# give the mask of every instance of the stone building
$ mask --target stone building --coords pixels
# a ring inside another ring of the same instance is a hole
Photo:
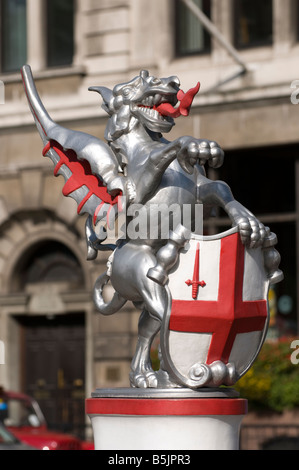
[[[85,217],[78,217],[75,201],[62,196],[63,178],[53,178],[53,163],[41,156],[42,148],[24,93],[19,69],[25,62],[31,65],[40,95],[51,117],[66,127],[87,132],[103,139],[107,116],[101,108],[100,97],[88,91],[88,86],[99,85],[109,87],[127,81],[144,69],[157,76],[177,75],[185,91],[201,81],[201,89],[188,119],[180,118],[169,139],[185,134],[216,140],[226,152],[225,164],[221,170],[208,170],[210,178],[223,178],[232,188],[235,196],[277,234],[286,279],[271,294],[272,334],[296,334],[299,315],[297,297],[299,253],[296,248],[299,235],[299,161],[298,157],[299,45],[299,0],[196,0],[192,3],[212,21],[205,28],[196,8],[193,12],[180,0],[0,0],[0,86],[0,319],[0,339],[5,345],[5,365],[0,365],[0,383],[10,389],[27,391],[41,401],[51,422],[82,418],[83,410],[76,411],[66,404],[89,395],[95,387],[127,386],[131,355],[135,346],[138,312],[129,304],[116,316],[102,318],[94,309],[91,290],[97,277],[105,268],[106,259],[104,255],[92,262],[86,262]],[[210,233],[226,228],[228,223],[224,215],[220,213],[206,224],[205,230]]]

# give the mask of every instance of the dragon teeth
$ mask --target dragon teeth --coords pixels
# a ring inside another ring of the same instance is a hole
[[[152,108],[146,107],[141,107],[138,109],[140,109],[146,114],[151,117],[155,119],[163,120],[163,118],[159,113],[158,111]]]
[[[154,119],[164,121],[162,120],[166,120],[165,119],[157,110],[152,108],[153,107],[145,106],[144,105],[138,107],[143,113]]]
[[[147,97],[143,100],[143,104],[146,106],[152,107],[154,104],[154,96],[149,96]]]

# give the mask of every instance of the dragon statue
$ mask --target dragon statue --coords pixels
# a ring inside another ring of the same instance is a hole
[[[88,259],[95,259],[99,250],[112,250],[107,269],[95,283],[94,298],[97,309],[104,315],[114,314],[129,300],[141,311],[138,327],[138,337],[136,349],[131,365],[130,382],[132,387],[143,388],[177,387],[163,366],[163,356],[161,360],[161,371],[155,372],[152,368],[150,353],[152,343],[159,331],[170,299],[167,287],[167,274],[178,261],[179,253],[190,237],[190,230],[176,220],[170,220],[169,237],[161,236],[161,219],[157,227],[159,236],[151,237],[149,227],[144,237],[130,237],[128,233],[114,244],[105,244],[105,233],[100,237],[96,230],[97,225],[104,220],[108,225],[113,224],[122,208],[122,200],[128,211],[136,206],[146,219],[162,204],[191,207],[191,227],[195,220],[195,208],[198,204],[203,206],[204,212],[208,214],[211,208],[217,206],[222,208],[230,218],[232,226],[237,228],[243,244],[253,249],[262,246],[269,235],[269,230],[247,209],[235,200],[229,187],[225,182],[208,180],[205,171],[205,164],[217,169],[223,164],[224,152],[216,142],[184,136],[172,141],[166,140],[163,134],[169,133],[175,124],[175,119],[181,116],[188,116],[193,100],[200,88],[200,84],[185,93],[181,90],[179,80],[176,76],[157,78],[144,71],[127,83],[119,84],[112,90],[105,87],[93,87],[89,89],[101,95],[104,109],[109,117],[105,135],[106,142],[84,133],[67,129],[54,122],[47,113],[38,95],[30,67],[24,65],[22,72],[24,86],[31,110],[44,145],[43,155],[49,157],[55,165],[55,175],[61,175],[65,178],[64,195],[74,198],[78,204],[78,214],[87,213],[86,231],[88,250]],[[103,291],[108,281],[113,285],[114,295],[110,301],[105,301]],[[130,212],[126,224],[134,220],[134,212]],[[277,276],[272,262],[272,276]]]

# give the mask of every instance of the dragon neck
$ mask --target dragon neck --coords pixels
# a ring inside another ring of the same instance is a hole
[[[136,120],[134,127],[128,132],[123,132],[121,136],[110,140],[110,145],[119,158],[121,166],[125,166],[132,161],[138,161],[138,155],[140,155],[140,152],[144,152],[144,147],[150,148],[154,142],[158,142],[161,138],[161,134],[155,133],[148,130],[138,121]]]

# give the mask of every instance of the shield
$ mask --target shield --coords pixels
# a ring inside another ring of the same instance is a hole
[[[192,235],[190,241],[180,254],[179,262],[169,275],[168,287],[171,300],[168,307],[161,330],[161,350],[165,368],[174,380],[184,386],[195,388],[207,386],[233,385],[251,367],[263,344],[269,321],[268,304],[269,281],[264,265],[263,248],[249,249],[242,244],[238,229],[234,229],[211,237]]]

